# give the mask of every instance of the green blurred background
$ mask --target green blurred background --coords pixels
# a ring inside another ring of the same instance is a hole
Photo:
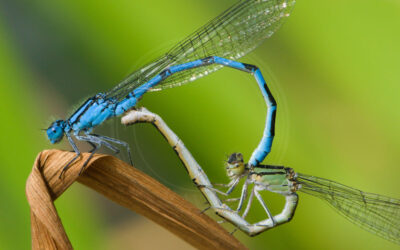
[[[299,0],[292,15],[278,32],[260,47],[240,61],[258,65],[262,70],[278,102],[277,133],[272,152],[267,158],[266,163],[288,165],[299,172],[327,178],[367,191],[399,198],[400,124],[400,71],[400,0],[339,0],[335,1]],[[234,0],[106,1],[0,0],[0,108],[1,112],[0,173],[0,249],[26,249],[30,247],[30,228],[29,209],[24,192],[26,180],[36,155],[42,150],[55,147],[48,143],[41,128],[46,128],[53,117],[64,118],[83,98],[110,88],[130,72],[165,52],[177,42],[234,3]],[[225,69],[183,87],[147,94],[140,104],[159,114],[180,137],[214,182],[227,182],[222,164],[227,154],[238,151],[248,157],[257,144],[263,129],[266,109],[253,78],[243,73]],[[73,244],[78,249],[185,249],[190,246],[153,223],[108,201],[89,189],[76,183],[55,203]],[[320,200],[302,193],[297,212],[292,222],[252,238],[239,232],[234,235],[252,249],[395,249],[395,245],[369,233],[348,222]],[[203,209],[205,201],[191,183],[182,165],[163,138],[150,126],[145,124],[127,128],[120,127],[117,119],[100,128],[100,132],[128,140],[134,149],[133,157],[136,167],[151,175]],[[276,213],[283,203],[281,197],[266,195],[267,202]],[[250,218],[265,216],[260,207],[255,205]],[[58,148],[71,149],[63,143]]]

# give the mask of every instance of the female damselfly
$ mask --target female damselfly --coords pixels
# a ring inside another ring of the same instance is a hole
[[[167,125],[160,117],[144,108],[133,110],[123,116],[122,123],[126,125],[145,122],[153,124],[167,140],[179,157],[187,170],[191,179],[195,183],[216,213],[250,236],[254,236],[272,228],[290,221],[293,217],[298,203],[298,193],[306,193],[324,200],[340,214],[353,223],[368,231],[378,235],[397,244],[400,244],[400,200],[376,194],[361,191],[330,180],[296,172],[291,168],[282,166],[245,164],[241,153],[232,153],[225,164],[227,174],[230,179],[229,184],[219,184],[211,183],[208,177],[181,140]],[[285,205],[279,214],[273,215],[259,192],[267,191],[279,194],[285,197]],[[253,203],[255,196],[269,218],[251,224],[246,218]],[[233,191],[239,184],[244,179],[240,198],[229,198]],[[233,210],[225,203],[239,201],[237,208]],[[215,186],[222,186],[228,189],[225,193]],[[240,214],[246,201],[246,209]],[[225,199],[220,199],[217,194],[223,195]]]
[[[250,232],[254,235],[280,224],[290,221],[294,214],[298,201],[298,197],[297,192],[303,192],[319,198],[325,201],[338,212],[350,221],[364,229],[380,236],[395,243],[400,244],[400,200],[376,194],[364,192],[327,179],[308,175],[296,172],[291,168],[281,166],[265,165],[252,166],[244,163],[242,154],[238,153],[233,153],[226,162],[226,168],[227,174],[231,181],[227,184],[213,184],[228,187],[228,192],[223,192],[213,187],[209,188],[223,195],[228,196],[238,184],[241,179],[245,179],[242,189],[241,197],[233,200],[238,200],[239,202],[236,212],[240,212],[247,197],[248,189],[251,184],[252,185],[245,210],[241,216],[243,219],[247,216],[255,196],[265,211],[269,218],[251,225],[262,227]],[[260,194],[260,191],[268,191],[282,195],[286,198],[286,203],[281,213],[277,215],[272,215],[266,204]],[[234,222],[241,230],[244,225]]]

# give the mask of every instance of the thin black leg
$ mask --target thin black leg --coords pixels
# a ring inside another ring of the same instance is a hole
[[[66,135],[66,136],[69,142],[73,148],[73,149],[76,154],[76,155],[73,159],[68,162],[66,166],[65,165],[61,172],[59,176],[59,179],[61,179],[65,173],[69,168],[72,163],[80,156],[80,152],[78,148],[72,138],[67,132]]]

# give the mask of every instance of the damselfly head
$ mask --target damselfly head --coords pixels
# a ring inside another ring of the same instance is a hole
[[[243,155],[240,153],[234,153],[229,156],[227,161],[225,165],[226,165],[227,174],[229,178],[233,178],[242,175],[245,170],[245,165],[243,159]]]
[[[61,120],[56,120],[58,121],[53,122],[46,131],[48,139],[49,139],[52,144],[53,144],[57,143],[61,141],[64,135],[64,133],[65,121]]]

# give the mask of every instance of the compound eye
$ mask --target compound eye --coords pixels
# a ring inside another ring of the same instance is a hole
[[[56,129],[54,127],[52,130],[53,133],[56,133]]]

